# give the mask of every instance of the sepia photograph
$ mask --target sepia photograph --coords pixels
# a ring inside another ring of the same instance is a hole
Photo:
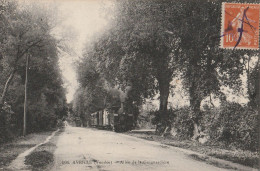
[[[0,171],[214,171],[256,171],[260,169],[259,151],[260,147],[260,67],[259,56],[260,4],[258,0],[0,0]]]

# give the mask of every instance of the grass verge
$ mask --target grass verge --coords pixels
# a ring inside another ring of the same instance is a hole
[[[45,171],[49,170],[53,167],[54,161],[54,153],[57,147],[56,145],[58,138],[58,137],[63,131],[62,129],[56,133],[50,140],[48,143],[42,145],[35,149],[32,153],[25,157],[25,164],[29,166],[29,168],[33,171]]]
[[[43,132],[30,134],[25,137],[19,137],[12,141],[7,143],[1,144],[0,145],[0,170],[5,170],[6,167],[21,153],[22,153],[32,147],[42,142],[50,135],[51,135],[52,131],[48,131],[50,132]]]
[[[244,150],[227,148],[227,147],[219,145],[205,144],[201,144],[198,142],[193,141],[189,140],[178,140],[177,138],[171,137],[162,137],[150,132],[144,132],[134,133],[128,132],[125,134],[140,138],[152,141],[160,142],[160,143],[172,146],[190,150],[203,154],[217,158],[229,161],[247,166],[258,169],[259,154],[257,152],[253,152]],[[207,163],[223,168],[230,169],[229,166],[224,165],[224,166],[220,165],[216,163],[211,163],[211,162],[207,160]],[[194,159],[204,161],[207,159],[196,156],[189,156]]]

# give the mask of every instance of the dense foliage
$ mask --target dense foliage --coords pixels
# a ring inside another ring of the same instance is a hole
[[[209,135],[210,141],[207,143],[218,144],[222,144],[228,147],[233,147],[255,151],[257,151],[259,146],[258,135],[259,131],[258,124],[258,114],[257,110],[247,106],[241,106],[240,104],[232,102],[227,102],[216,108],[211,108],[205,105],[205,110],[202,111],[201,130],[207,135]],[[180,139],[191,139],[193,130],[192,121],[189,116],[190,112],[189,106],[171,111],[175,117],[172,122],[172,127],[176,129],[177,135]]]
[[[29,57],[28,84],[27,119],[27,127],[28,133],[38,131],[46,130],[55,127],[58,118],[62,118],[66,113],[66,107],[65,92],[62,86],[62,80],[58,64],[58,49],[57,51],[58,41],[50,34],[55,24],[51,17],[55,14],[53,9],[48,9],[35,4],[25,5],[20,5],[15,1],[0,1],[1,14],[0,21],[1,25],[0,56],[0,89],[1,93],[0,106],[1,111],[0,114],[1,129],[0,134],[0,142],[1,142],[16,135],[20,135],[22,131],[24,104],[24,92],[26,56]]]
[[[86,110],[98,104],[101,108],[105,106],[102,99],[106,99],[109,89],[118,89],[127,92],[128,106],[135,106],[137,116],[142,105],[147,98],[153,98],[155,94],[159,95],[159,110],[151,112],[155,116],[153,120],[159,134],[166,135],[172,128],[176,128],[178,133],[186,138],[197,140],[207,133],[214,141],[233,142],[242,147],[256,149],[255,142],[257,138],[256,127],[253,122],[257,120],[256,114],[259,90],[259,54],[255,51],[224,50],[219,48],[221,19],[221,1],[203,1],[199,0],[185,1],[153,0],[149,1],[141,0],[125,0],[116,2],[115,15],[112,19],[111,27],[102,35],[92,42],[91,46],[86,46],[84,57],[78,67],[78,71],[81,95],[86,99],[80,102],[85,105]],[[182,109],[169,109],[168,102],[169,95],[172,90],[173,98],[177,92],[173,91],[176,84],[171,82],[177,77],[182,80],[182,89],[189,97],[189,106]],[[243,89],[247,89],[246,96],[250,103],[243,105],[227,101],[227,95],[222,89],[231,89],[233,94],[239,94]],[[212,96],[219,98],[221,105],[215,108],[211,100],[211,105],[206,111],[202,110],[202,100]],[[244,139],[250,139],[247,143]]]

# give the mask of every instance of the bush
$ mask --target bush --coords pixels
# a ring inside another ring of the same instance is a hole
[[[190,139],[192,137],[193,131],[193,123],[190,117],[190,111],[189,107],[185,107],[178,109],[174,111],[176,116],[175,119],[172,123],[172,127],[176,128],[177,132],[177,136],[182,139]]]
[[[155,116],[152,119],[152,124],[155,125],[156,125],[157,132],[160,133],[164,132],[164,131],[167,126],[171,126],[171,124],[174,120],[174,119],[176,116],[173,109],[170,109],[166,111],[168,112],[164,114],[157,110],[149,112],[151,113],[149,114]]]
[[[240,104],[232,102],[228,102],[224,104],[217,108],[213,108],[205,107],[206,111],[202,111],[202,118],[200,121],[201,131],[209,135],[211,143],[223,143],[227,146],[238,148],[245,150],[258,151],[258,115],[258,111],[247,106],[241,106]],[[193,132],[193,123],[190,117],[190,112],[191,112],[189,107],[184,107],[179,109],[173,110],[169,110],[170,116],[175,116],[170,119],[172,127],[174,127],[177,131],[177,136],[181,139],[191,139]],[[160,113],[156,112],[154,113],[158,115]]]
[[[258,128],[257,124],[258,120],[258,115],[257,111],[247,106],[244,107],[237,103],[226,102],[228,103],[222,105],[216,109],[209,109],[203,112],[203,126],[205,130],[210,136],[212,140],[219,141],[242,149],[246,149],[254,151],[258,149]]]
[[[4,104],[3,107],[0,107],[0,143],[6,142],[12,139],[13,139],[14,136],[11,130],[12,128],[11,120],[13,112],[11,110],[10,106],[6,104]]]
[[[49,152],[44,150],[45,151],[40,151],[32,152],[30,155],[26,156],[25,161],[25,163],[26,165],[30,165],[36,168],[41,168],[46,166],[50,163],[53,162],[54,158],[53,154]]]

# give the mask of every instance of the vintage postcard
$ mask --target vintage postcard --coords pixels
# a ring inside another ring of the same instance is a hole
[[[219,0],[191,0],[187,1],[179,0],[0,0],[0,171],[160,171],[215,171],[234,170],[253,171],[259,170],[260,129],[259,124],[259,93],[260,88],[259,35],[260,5],[258,0]]]

